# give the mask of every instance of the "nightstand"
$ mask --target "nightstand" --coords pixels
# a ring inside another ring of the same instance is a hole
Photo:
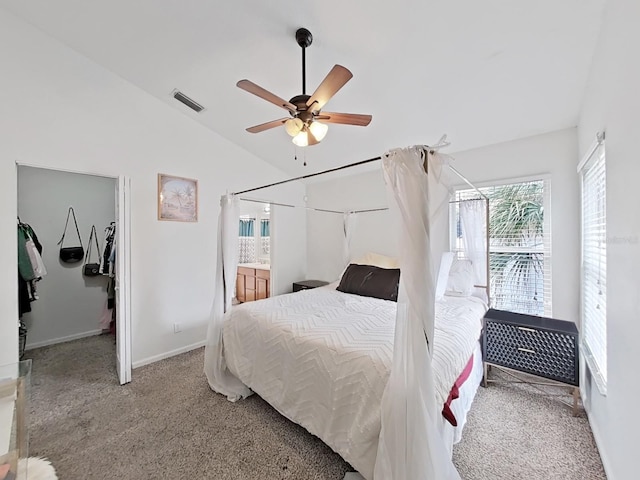
[[[573,414],[577,414],[579,391],[579,335],[575,323],[555,319],[491,309],[485,314],[483,322],[482,345],[484,368],[483,384],[486,388],[488,369],[493,366],[512,371],[521,372],[547,379],[553,382],[523,382],[535,385],[553,385],[564,384],[572,387],[573,401]]]
[[[311,289],[323,286],[328,284],[330,282],[315,280],[306,280],[293,283],[293,292],[298,292],[298,291]]]

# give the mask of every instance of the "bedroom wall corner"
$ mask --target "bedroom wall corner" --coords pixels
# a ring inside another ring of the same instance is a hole
[[[532,179],[545,177],[549,180],[550,196],[550,207],[551,223],[551,252],[552,308],[554,317],[579,323],[579,249],[575,247],[579,244],[579,183],[575,168],[578,155],[576,127],[560,130],[452,154],[455,167],[476,185],[482,185],[526,178]]]
[[[639,172],[637,133],[640,129],[638,113],[640,109],[640,32],[637,28],[637,22],[640,17],[640,3],[626,0],[608,0],[601,31],[593,60],[579,125],[580,154],[585,155],[592,144],[598,131],[606,131],[607,234],[607,394],[603,397],[596,386],[584,388],[582,393],[589,418],[608,478],[618,480],[638,477],[636,445],[640,439],[640,414],[637,407],[637,400],[640,396],[640,386],[631,373],[635,367],[640,335],[640,307],[638,270],[640,266],[640,220],[637,195]],[[583,372],[583,379],[588,380],[587,372]]]
[[[387,194],[380,163],[375,161],[371,170],[363,172],[339,176],[307,184],[307,206],[342,211],[388,207]],[[343,260],[344,235],[343,230],[343,215],[309,210],[307,216],[307,265],[309,278],[333,282],[338,278],[345,266]],[[351,249],[351,258],[356,258],[368,252],[373,252],[391,256],[397,256],[397,245],[396,230],[393,226],[394,219],[389,211],[356,214],[354,219]]]

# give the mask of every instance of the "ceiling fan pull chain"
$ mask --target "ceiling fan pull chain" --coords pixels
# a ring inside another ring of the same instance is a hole
[[[306,149],[303,153],[304,158],[304,162],[303,164],[306,168],[307,164],[306,157]]]

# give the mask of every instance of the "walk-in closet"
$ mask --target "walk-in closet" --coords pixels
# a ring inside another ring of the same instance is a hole
[[[116,256],[118,252],[116,229],[117,205],[117,178],[83,174],[18,165],[18,281],[20,324],[20,354],[25,358],[31,358],[30,351],[43,348],[50,350],[44,358],[49,362],[62,362],[60,368],[63,375],[66,361],[83,362],[81,358],[102,355],[116,382]]]

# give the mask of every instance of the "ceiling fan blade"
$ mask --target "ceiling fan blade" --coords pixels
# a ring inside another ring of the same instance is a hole
[[[358,114],[342,113],[322,112],[314,118],[326,123],[344,124],[348,125],[367,126],[373,120],[371,115]]]
[[[275,120],[265,123],[247,128],[246,130],[251,133],[257,133],[283,125],[289,118],[283,118],[281,119]]]
[[[246,79],[244,79],[237,82],[236,86],[263,99],[277,106],[285,109],[293,113],[296,113],[296,106],[272,93],[252,82]]]
[[[307,106],[314,111],[319,111],[353,76],[351,72],[343,66],[335,65],[316,90],[307,102]]]

